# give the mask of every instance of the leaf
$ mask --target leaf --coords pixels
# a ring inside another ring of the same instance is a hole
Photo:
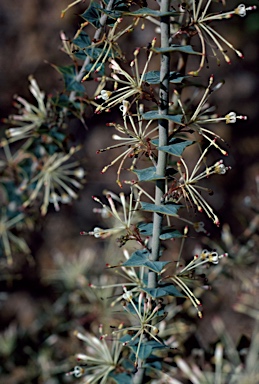
[[[191,77],[189,76],[185,76],[177,72],[173,71],[171,72],[170,73],[169,79],[170,83],[172,83],[176,84],[180,83],[186,78]]]
[[[183,236],[184,235],[177,230],[172,230],[174,229],[170,228],[171,227],[167,228],[166,227],[162,229],[162,232],[159,238],[161,239],[159,240],[167,240],[173,238],[182,238]]]
[[[183,207],[180,205],[171,203],[167,203],[163,205],[156,205],[151,203],[141,202],[142,210],[145,211],[153,212],[158,213],[165,215],[172,216],[178,216],[177,213],[179,209],[179,208]]]
[[[135,252],[134,252],[128,260],[122,264],[122,266],[129,267],[146,267],[153,271],[157,273],[160,273],[169,262],[169,261],[162,262],[149,260],[149,257],[150,253],[146,250],[139,250]]]
[[[146,73],[143,78],[144,81],[150,84],[159,84],[160,82],[160,71],[150,71]]]
[[[146,75],[143,76],[143,80],[147,82],[149,84],[159,84],[160,82],[160,71],[150,71],[144,74]],[[169,79],[170,83],[179,84],[186,78],[191,76],[185,76],[180,73],[173,71],[174,72],[170,72]]]
[[[65,83],[65,87],[67,91],[73,91],[83,93],[85,92],[85,88],[84,87],[80,82],[76,80],[76,73],[75,68],[73,65],[69,66],[60,66],[52,65],[57,71],[63,75],[64,83]]]
[[[156,174],[156,167],[150,167],[142,170],[138,170],[134,169],[133,172],[137,174],[139,182],[140,181],[152,181],[162,179],[163,179],[166,177]]]
[[[137,225],[137,227],[140,233],[145,236],[152,236],[153,232],[153,224],[151,223],[141,223]]]
[[[157,149],[164,152],[168,153],[175,156],[181,156],[184,150],[187,146],[189,146],[194,143],[193,141],[185,140],[183,140],[179,138],[173,138],[169,140],[170,145],[158,147]]]
[[[138,355],[140,359],[144,361],[145,360],[150,356],[155,349],[163,349],[168,348],[167,346],[163,344],[156,341],[157,340],[151,339],[153,340],[146,341],[142,343],[141,344],[140,346]],[[138,345],[131,345],[130,347],[136,355]]]
[[[111,10],[103,9],[102,12],[109,16],[111,18],[115,20],[122,17],[123,13],[123,11],[119,10]],[[110,22],[109,24],[111,24]]]
[[[171,16],[179,14],[180,13],[174,12],[176,11],[162,12],[158,10],[155,10],[145,7],[141,8],[140,9],[133,12],[127,12],[123,14],[130,16],[138,16],[142,17],[149,16],[158,17],[167,16]]]
[[[79,59],[84,60],[85,60],[85,56],[88,55],[91,59],[96,60],[100,55],[104,56],[105,52],[102,48],[97,47],[93,44],[92,43],[88,35],[83,31],[82,31],[77,38],[73,40],[73,44],[80,49],[79,50],[74,50],[73,54]],[[111,56],[109,53],[107,57]]]
[[[179,45],[175,44],[168,47],[158,48],[160,47],[155,47],[151,48],[154,52],[158,53],[175,52],[180,52],[188,54],[190,54],[203,55],[201,54],[203,53],[194,51],[191,45]]]
[[[185,297],[185,295],[184,295],[178,291],[174,285],[166,285],[156,288],[142,288],[143,292],[144,291],[154,298],[157,298],[169,295],[171,296],[180,297]]]
[[[78,37],[72,40],[73,44],[82,49],[86,48],[87,47],[91,46],[91,40],[87,34],[83,31],[82,30]]]
[[[185,125],[182,123],[182,119],[183,115],[162,115],[157,112],[159,111],[148,111],[142,115],[142,118],[145,120],[151,120],[164,119],[175,122],[176,123],[180,125]]]
[[[82,18],[92,24],[97,29],[101,27],[100,21],[101,15],[101,9],[100,5],[92,1],[91,1],[90,5],[84,13],[80,15]]]
[[[149,84],[159,84],[160,82],[160,71],[156,71],[158,70],[154,71],[150,71],[145,74],[143,78],[145,82],[146,82]],[[186,78],[190,76],[184,76],[178,72],[172,71],[171,73],[170,71],[169,81],[172,83],[180,83]]]
[[[108,377],[111,377],[115,383],[122,384],[126,384],[130,383],[132,378],[131,375],[124,372],[125,373],[115,373],[114,370],[110,373],[109,373]]]
[[[182,238],[183,236],[183,234],[177,230],[173,229],[170,227],[163,227],[161,232],[160,239],[161,240],[165,240],[173,238]],[[142,223],[137,226],[140,233],[145,236],[152,236],[153,234],[153,223]]]

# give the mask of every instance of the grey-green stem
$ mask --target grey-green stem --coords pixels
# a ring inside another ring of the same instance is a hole
[[[169,95],[169,89],[170,59],[170,53],[164,53],[161,55],[160,74],[159,108],[159,115],[168,115]],[[160,254],[160,236],[162,227],[163,215],[154,213],[153,220],[152,252],[151,257],[152,261],[158,261]],[[168,16],[161,17],[161,22],[160,26],[161,30],[161,47],[165,48],[169,46],[169,32],[170,21]],[[164,119],[159,119],[159,146],[167,145],[168,135],[168,120]],[[156,173],[165,177],[166,171],[167,156],[165,152],[158,151],[158,158],[156,170]],[[155,205],[161,205],[165,191],[165,179],[156,181],[155,194]],[[148,288],[155,288],[157,283],[157,273],[150,271],[148,275]],[[162,0],[160,8],[161,12],[168,12],[169,10],[170,0]]]
[[[97,41],[100,39],[103,28],[105,26],[107,19],[108,16],[105,14],[103,14],[100,19],[100,26],[96,31],[94,35],[93,41]],[[91,57],[87,56],[81,68],[76,77],[76,81],[81,82],[81,81],[85,74],[85,70],[87,66],[90,62],[90,58]],[[113,10],[112,9],[114,1],[115,0],[110,0],[106,8],[107,11]],[[73,101],[75,97],[75,93],[73,90],[70,94],[69,99],[71,101]]]

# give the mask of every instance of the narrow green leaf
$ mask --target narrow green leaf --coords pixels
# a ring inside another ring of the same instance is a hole
[[[157,273],[160,273],[169,262],[169,261],[162,262],[149,260],[150,253],[146,250],[141,250],[134,252],[128,260],[122,264],[123,266],[128,267],[146,267],[153,271]]]
[[[144,250],[138,250],[132,254],[130,258],[125,262],[121,265],[126,266],[141,266],[147,261],[150,254],[147,250],[143,249]]]
[[[166,285],[156,288],[142,288],[143,290],[144,291],[154,298],[157,298],[169,295],[171,296],[180,297],[185,297],[185,295],[184,295],[178,291],[174,285]]]
[[[119,10],[109,10],[103,9],[102,12],[109,16],[111,18],[115,20],[122,17],[124,12]]]
[[[143,78],[145,82],[149,83],[150,84],[159,84],[160,82],[160,71],[150,71],[146,73]]]
[[[171,72],[170,73],[169,79],[170,83],[172,83],[176,84],[180,83],[186,78],[191,77],[189,76],[185,76],[177,72],[173,71]]]
[[[73,65],[69,66],[58,66],[52,65],[57,71],[63,75],[64,83],[65,83],[65,87],[67,91],[74,91],[82,93],[85,92],[85,88],[84,87],[81,83],[76,80],[76,73],[75,68]]]
[[[160,12],[159,10],[155,10],[145,7],[144,7],[132,12],[125,12],[124,15],[133,16],[138,16],[142,17],[149,16],[157,17],[168,16],[175,16],[180,13],[178,13],[174,11],[164,12]]]
[[[151,339],[153,340],[146,341],[142,343],[141,344],[139,350],[139,358],[144,361],[150,356],[155,349],[162,349],[169,348],[163,344],[156,341],[157,340]],[[130,345],[130,347],[133,351],[135,354],[137,351],[138,345]]]
[[[160,238],[161,240],[165,240],[173,238],[182,238],[183,236],[183,234],[177,230],[173,229],[170,227],[163,227],[161,233]],[[153,223],[141,223],[136,227],[138,227],[140,234],[146,236],[152,236],[153,234]]]
[[[101,27],[100,21],[101,15],[101,8],[99,4],[92,1],[91,1],[90,5],[84,13],[82,14],[81,15],[82,18],[87,21],[91,24],[97,29]]]
[[[172,121],[180,125],[185,125],[182,123],[182,119],[183,115],[163,115],[159,114],[157,110],[155,111],[149,111],[143,114],[142,117],[145,120],[152,120],[163,119],[167,120]]]
[[[187,146],[189,146],[194,143],[193,141],[185,140],[183,140],[179,138],[171,138],[169,142],[170,145],[158,147],[159,148],[157,149],[175,156],[181,156],[184,150]]]
[[[163,179],[166,177],[156,174],[156,168],[154,167],[150,167],[142,170],[138,170],[134,169],[133,172],[137,174],[139,182],[140,181],[152,181],[162,179]]]
[[[124,373],[115,373],[114,369],[111,373],[109,373],[108,377],[111,377],[115,383],[120,384],[127,384],[131,382],[132,380],[132,378],[130,374]],[[131,368],[133,368],[132,366]]]
[[[203,55],[201,54],[203,53],[194,51],[191,45],[185,45],[187,46],[181,45],[177,45],[175,44],[168,47],[158,48],[160,47],[153,47],[152,50],[157,53],[175,52],[180,52],[188,54],[190,54]]]
[[[87,47],[91,46],[91,40],[87,34],[83,31],[81,31],[81,32],[78,36],[78,37],[72,40],[73,44],[82,49],[86,48]]]
[[[154,272],[160,274],[163,270],[166,265],[170,263],[170,261],[161,262],[157,261],[147,261],[144,266],[148,268]]]
[[[146,211],[159,213],[164,215],[173,216],[178,216],[177,213],[180,207],[182,207],[182,206],[177,204],[169,203],[162,205],[158,205],[160,206],[151,203],[141,202],[142,210]]]
[[[146,73],[143,78],[145,82],[146,82],[149,84],[159,84],[160,82],[160,71],[150,71]],[[173,71],[170,73],[169,81],[176,84],[180,83],[186,78],[190,76],[185,76],[177,72]]]
[[[139,232],[143,235],[148,236],[152,236],[153,232],[153,223],[141,223],[137,225]]]
[[[173,238],[182,238],[183,236],[184,235],[177,230],[173,230],[172,228],[164,228],[163,227],[162,232],[159,238],[161,239],[159,240],[167,240]]]

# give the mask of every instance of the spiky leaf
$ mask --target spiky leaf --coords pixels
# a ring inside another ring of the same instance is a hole
[[[143,290],[144,291],[154,298],[157,298],[169,295],[171,296],[180,297],[185,297],[183,294],[178,291],[174,285],[165,285],[155,288],[142,288]]]
[[[91,40],[87,34],[83,31],[81,31],[77,38],[76,38],[72,40],[73,44],[80,48],[81,49],[83,49],[87,47],[91,46]]]
[[[158,10],[154,10],[147,7],[144,7],[132,12],[126,12],[125,15],[138,16],[142,17],[149,16],[155,17],[170,16],[177,15],[178,13],[174,11],[165,12],[161,12]]]
[[[165,146],[158,147],[158,150],[168,153],[171,155],[177,156],[180,157],[186,147],[194,143],[193,141],[185,140],[183,140],[179,138],[171,138],[169,142],[169,145]]]
[[[139,231],[142,235],[147,236],[152,236],[153,230],[153,224],[151,223],[141,223],[137,225]]]
[[[150,71],[146,73],[143,78],[145,82],[146,82],[149,84],[159,84],[160,82],[160,71]],[[188,76],[184,76],[178,72],[172,71],[170,74],[169,81],[172,83],[180,83]]]
[[[156,174],[156,168],[154,167],[151,167],[141,170],[134,169],[133,172],[137,174],[139,182],[140,181],[152,181],[156,180],[163,179],[166,177]]]
[[[190,45],[185,45],[187,46],[174,44],[168,47],[158,48],[160,47],[153,47],[152,50],[157,53],[163,53],[172,52],[176,52],[176,51],[184,53],[189,54],[201,55],[201,53],[193,50],[192,46]]]
[[[163,119],[171,121],[180,125],[185,125],[182,123],[182,119],[183,115],[163,115],[159,114],[157,110],[155,111],[149,111],[145,113],[142,115],[142,119],[147,120],[154,120]]]
[[[85,89],[83,85],[78,81],[76,79],[77,74],[76,73],[75,68],[73,65],[69,66],[57,66],[53,65],[53,66],[58,72],[62,74],[64,81],[66,90],[69,91],[73,91],[82,93],[85,92]]]
[[[152,353],[155,349],[162,349],[169,348],[163,344],[156,341],[157,340],[151,339],[153,340],[146,341],[142,343],[141,344],[138,355],[141,360],[146,360]],[[138,352],[137,351],[138,345],[133,345],[129,347],[133,350],[134,353]]]
[[[163,205],[156,205],[151,203],[141,202],[142,210],[152,212],[158,213],[163,215],[174,216],[178,216],[177,213],[180,207],[183,207],[180,205],[171,203],[167,203]]]
[[[139,250],[135,252],[134,252],[128,260],[122,264],[123,266],[128,267],[146,267],[153,271],[157,273],[160,273],[169,262],[169,261],[162,262],[154,261],[149,260],[150,253],[146,250]]]
[[[99,4],[92,1],[91,1],[90,5],[84,13],[82,14],[81,15],[82,18],[92,24],[97,29],[101,27],[100,21],[101,15],[101,8]]]

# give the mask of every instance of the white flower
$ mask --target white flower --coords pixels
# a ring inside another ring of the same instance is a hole
[[[226,46],[232,50],[241,58],[243,58],[243,54],[239,50],[235,49],[233,45],[211,26],[210,22],[215,20],[230,19],[234,14],[238,15],[242,17],[246,15],[246,11],[255,10],[257,6],[253,6],[245,7],[244,3],[235,8],[234,10],[220,13],[208,13],[208,9],[212,1],[212,0],[205,1],[201,0],[196,1],[192,0],[192,12],[189,25],[195,29],[197,33],[201,43],[202,55],[199,68],[195,71],[191,71],[190,74],[194,75],[198,75],[199,71],[203,68],[205,62],[206,56],[206,43],[209,44],[211,49],[214,56],[217,57],[217,50],[219,50],[222,55],[227,63],[231,63],[230,59],[222,45],[222,44]],[[204,6],[202,10],[202,8],[204,2]]]
[[[230,124],[235,123],[237,119],[243,120],[247,120],[247,116],[242,116],[244,115],[236,116],[238,115],[234,112],[230,112],[225,116],[226,122],[226,124]]]
[[[258,7],[254,6],[251,6],[247,7],[243,4],[240,4],[234,11],[234,13],[242,17],[246,16],[246,11],[254,10]]]
[[[73,189],[81,189],[83,180],[82,168],[77,168],[79,162],[66,163],[74,153],[80,149],[80,147],[72,147],[69,152],[70,153],[65,154],[61,152],[57,152],[50,156],[46,154],[41,161],[38,161],[38,165],[37,174],[31,179],[30,184],[34,186],[31,194],[27,201],[24,202],[23,206],[26,207],[30,205],[37,197],[41,197],[41,190],[44,190],[43,195],[43,203],[41,207],[41,214],[45,215],[48,209],[49,203],[53,203],[56,211],[59,211],[59,202],[64,204],[68,203],[73,199],[77,199],[77,194]],[[75,179],[80,178],[80,182]]]
[[[108,382],[109,375],[115,370],[120,368],[123,360],[122,352],[123,344],[115,337],[113,337],[111,342],[106,341],[108,335],[102,333],[103,329],[101,324],[99,328],[100,337],[97,337],[87,332],[85,334],[76,331],[75,334],[78,338],[86,344],[85,353],[81,353],[77,354],[77,361],[82,362],[83,366],[76,365],[72,371],[66,375],[73,375],[78,378],[84,376],[85,383],[94,384],[100,383],[104,384]]]
[[[133,99],[134,102],[138,99],[154,99],[153,94],[145,87],[145,83],[144,79],[150,62],[153,55],[153,50],[149,51],[148,57],[141,74],[139,72],[138,55],[140,50],[138,48],[134,53],[134,60],[130,64],[130,68],[133,73],[132,75],[130,74],[119,65],[115,59],[110,59],[110,67],[113,71],[110,78],[106,79],[114,81],[114,90],[111,94],[109,91],[102,91],[101,94],[96,97],[97,99],[101,98],[105,100],[103,103],[96,108],[95,113],[99,113],[106,110],[107,112],[111,108],[118,104],[122,103],[126,100],[134,98]],[[151,47],[154,47],[156,39],[152,39]],[[121,85],[121,88],[117,89],[118,85]]]

